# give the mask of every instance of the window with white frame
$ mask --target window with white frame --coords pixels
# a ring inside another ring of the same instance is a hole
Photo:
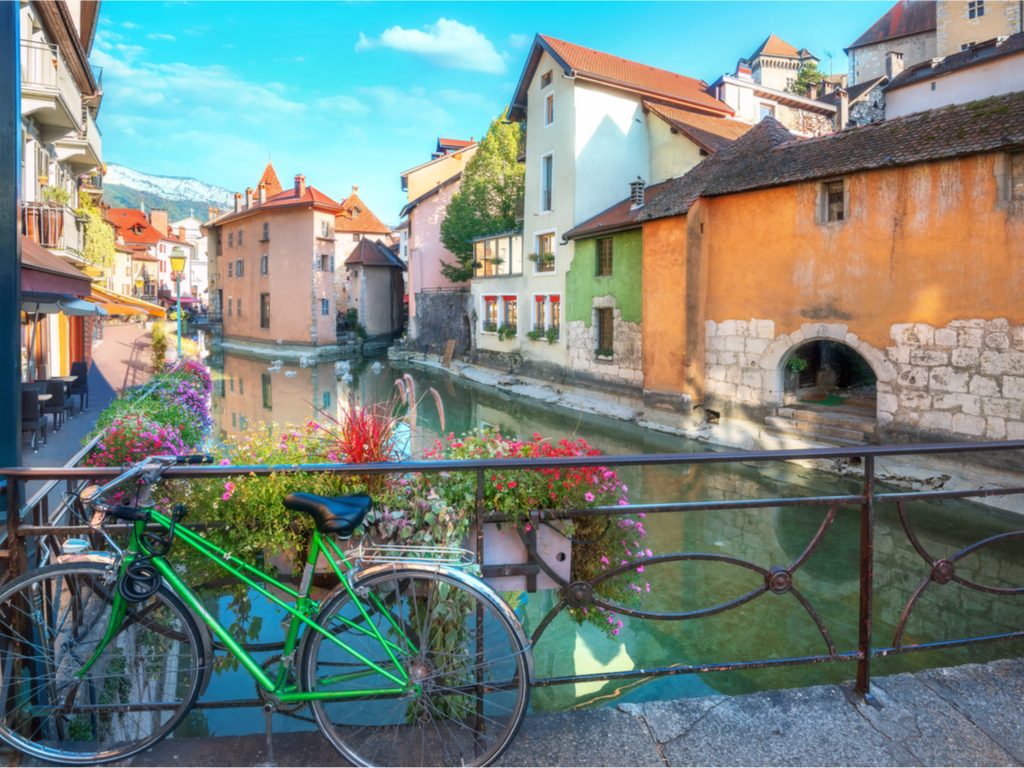
[[[495,295],[485,295],[483,298],[483,310],[482,319],[483,325],[482,330],[486,333],[492,333],[497,332],[499,315],[499,297]]]
[[[546,126],[552,124],[554,117],[554,95],[553,93],[546,96],[544,104],[544,125]]]
[[[536,235],[536,246],[535,259],[531,258],[535,264],[534,273],[555,273],[555,238],[556,236],[554,232],[547,233],[541,233]]]
[[[760,103],[759,108],[759,120],[763,119],[770,116],[775,118],[775,107],[773,104],[765,103]]]
[[[502,323],[506,328],[517,329],[518,307],[517,296],[511,295],[506,295],[502,297]]]
[[[547,306],[547,295],[535,295],[534,300],[533,331],[546,331]]]
[[[233,268],[234,262],[229,261],[227,262],[228,268],[227,275],[228,279],[233,279]]]
[[[553,332],[553,337],[557,339],[560,335],[560,316],[561,298],[560,294],[539,294],[534,296],[533,331],[546,333]]]
[[[228,315],[229,317],[233,316],[233,310],[232,312],[233,306],[232,298],[233,297],[229,296],[227,302]],[[232,392],[233,390],[233,382],[232,384]]]
[[[330,237],[330,223],[325,219],[321,221],[321,237],[326,238]]]
[[[553,210],[552,188],[553,186],[553,155],[549,154],[542,157],[541,180],[541,212],[549,212]]]
[[[522,239],[518,233],[514,233],[477,240],[473,245],[474,253],[474,278],[484,277],[518,275],[522,274],[523,259],[522,254]]]
[[[244,269],[244,259],[237,259],[235,267],[235,275],[237,279],[243,277]]]

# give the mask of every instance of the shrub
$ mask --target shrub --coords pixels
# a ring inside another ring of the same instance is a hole
[[[114,467],[141,460],[151,455],[181,455],[189,452],[190,448],[183,440],[180,432],[172,426],[163,424],[146,414],[135,413],[116,416],[111,421],[104,437],[84,461],[85,466],[109,466]]]
[[[153,326],[151,338],[152,361],[155,373],[159,374],[163,373],[166,367],[166,354],[168,346],[168,340],[163,325],[157,321]]]

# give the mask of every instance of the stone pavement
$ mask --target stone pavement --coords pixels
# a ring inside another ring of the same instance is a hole
[[[503,766],[844,766],[948,766],[952,765],[1009,766],[1024,765],[1024,660],[1006,660],[874,679],[872,688],[878,707],[865,704],[852,694],[848,685],[782,690],[731,697],[720,696],[638,704],[622,704],[617,708],[528,715],[519,735],[499,764]],[[133,759],[112,765],[139,766],[254,766],[266,760],[263,734],[197,739],[169,739]],[[279,766],[330,766],[346,764],[321,737],[305,731],[275,734],[275,759]],[[20,765],[39,765],[24,759]]]

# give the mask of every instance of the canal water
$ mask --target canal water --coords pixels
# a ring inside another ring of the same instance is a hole
[[[214,359],[214,416],[222,436],[262,423],[299,423],[314,415],[313,406],[331,412],[346,404],[352,392],[359,401],[389,397],[395,380],[410,373],[421,397],[431,386],[439,393],[444,409],[444,431],[459,435],[497,426],[505,436],[581,437],[606,454],[705,452],[713,447],[607,419],[550,406],[437,373],[369,362],[352,365],[351,380],[338,378],[333,363],[307,367],[287,365],[270,372],[268,360],[228,355]],[[576,626],[564,612],[548,627],[534,649],[537,678],[649,668],[826,654],[828,649],[812,618],[793,595],[766,594],[733,610],[695,620],[658,621],[623,618],[624,626],[614,642],[593,625]],[[657,555],[685,552],[723,553],[767,567],[791,565],[809,543],[825,518],[826,507],[778,507],[765,509],[652,514],[643,522],[649,534],[644,544]],[[633,503],[796,497],[858,493],[859,482],[792,465],[717,464],[704,466],[631,468],[621,472]],[[840,682],[855,677],[855,663],[842,662],[623,681],[561,685],[534,689],[530,706],[536,711],[615,705],[622,702],[729,694]],[[818,549],[794,575],[794,585],[818,612],[840,653],[856,651],[859,595],[859,507],[842,508]],[[904,636],[905,644],[1018,631],[1023,624],[1022,597],[989,595],[954,584],[929,586],[914,610]],[[890,647],[900,617],[915,590],[931,571],[907,540],[893,505],[882,505],[876,511],[874,647]],[[658,612],[692,611],[731,601],[764,583],[757,573],[727,563],[693,562],[650,566],[643,575],[650,587],[642,608]],[[1020,528],[1021,520],[977,504],[957,501],[910,504],[907,512],[923,547],[935,557],[949,557],[975,541]],[[871,663],[874,676],[1022,655],[1020,641],[887,657]],[[986,549],[958,563],[957,574],[991,587],[1024,587],[1021,541]],[[442,429],[433,397],[422,398],[410,433],[413,453],[431,445]],[[261,715],[207,711],[207,727],[219,735],[260,729]],[[558,599],[553,589],[530,594],[522,611],[527,634],[532,633]],[[207,698],[250,697],[250,678],[225,671],[216,677]],[[282,613],[260,599],[254,599],[252,611],[263,618],[262,642],[277,638]],[[222,615],[231,611],[226,597],[220,603]],[[298,720],[281,727],[310,728]]]

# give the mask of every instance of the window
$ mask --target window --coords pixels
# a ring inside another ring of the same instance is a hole
[[[244,267],[244,259],[237,259],[235,267],[235,275],[237,279],[243,277]]]
[[[260,328],[270,329],[270,293],[260,293]]]
[[[545,100],[544,122],[545,126],[552,124],[554,116],[554,94],[549,94]]]
[[[976,41],[972,41],[961,44],[960,49],[961,51],[965,51],[969,49],[974,45],[975,45]]]
[[[233,314],[232,309],[233,305],[232,301],[232,297],[229,296],[228,298],[227,305],[228,315],[230,318]],[[233,384],[232,386],[232,392],[233,390]]]
[[[984,0],[973,0],[968,3],[968,15],[970,19],[980,18],[985,15],[985,4]]]
[[[239,228],[238,232],[238,236],[237,241],[239,247],[241,247],[243,243],[243,230]]]
[[[332,253],[330,256],[330,262],[329,264],[330,272],[334,273],[335,269],[335,257]]]
[[[330,271],[330,254],[320,254],[320,270],[325,272]]]
[[[263,408],[266,410],[273,410],[272,399],[272,386],[271,375],[268,373],[263,373],[261,377],[262,389],[262,396]]]
[[[234,262],[228,261],[227,263],[228,271],[227,275],[228,279],[233,279],[233,272]]]
[[[786,90],[791,92],[795,85],[795,78],[786,78]]]
[[[232,374],[229,379],[230,385],[230,391],[233,395],[235,391],[235,384],[234,377]]]
[[[125,276],[131,276],[131,269],[130,265],[126,267],[125,272]]]
[[[502,321],[503,325],[513,329],[517,328],[517,296],[503,296],[503,310]]]
[[[267,276],[269,273],[269,262],[268,255],[264,254],[261,258],[260,265],[260,274],[263,276]]]
[[[1012,201],[1024,201],[1024,152],[1017,152],[1009,156],[1010,164],[1010,192],[1009,199]]]
[[[533,322],[533,331],[542,331],[546,330],[546,318],[547,296],[541,295],[535,296],[535,308]]]
[[[236,413],[234,412],[233,411],[231,415],[232,419],[232,427],[235,428],[237,427],[236,417]]]
[[[542,158],[541,181],[541,212],[552,212],[553,155],[548,154]]]
[[[844,183],[841,179],[837,181],[825,182],[823,185],[823,195],[825,207],[825,215],[822,220],[829,222],[845,221]]]
[[[321,227],[321,232],[320,236],[323,238],[330,238],[330,223],[325,219],[320,221]]]
[[[759,120],[769,116],[774,117],[775,115],[775,109],[774,105],[770,104],[761,103],[759,107]]]
[[[327,409],[331,407],[331,394],[328,390],[323,393],[323,408]]]
[[[545,233],[537,236],[537,257],[535,269],[535,273],[542,273],[555,272],[555,253],[554,249],[555,233]]]
[[[269,241],[269,222],[264,222],[262,226],[263,228],[262,241]]]
[[[241,317],[241,298],[237,298],[236,303],[236,315],[237,317]]]
[[[239,393],[240,395],[244,395],[244,381],[242,377],[243,376],[239,376],[238,382],[239,386]]]
[[[597,263],[597,276],[611,276],[613,273],[613,238],[602,238],[597,241],[598,258]]]
[[[498,325],[498,296],[484,296],[483,327],[483,332],[496,332]]]
[[[329,299],[323,298],[325,299],[321,299],[321,316],[329,316],[330,312],[329,313],[330,308]]]
[[[552,295],[550,298],[550,308],[548,329],[556,331],[556,336],[560,336],[560,296],[556,295]]]
[[[551,85],[552,79],[552,71],[548,71],[541,76],[541,89],[545,88]]]
[[[599,356],[606,357],[614,350],[614,344],[613,311],[611,308],[601,308],[596,310],[597,314],[598,336],[598,352]]]
[[[233,248],[234,236],[233,232],[228,233],[228,246],[229,248]]]
[[[217,236],[216,234],[217,240],[216,238],[217,250],[219,254],[223,251],[222,242],[222,232],[219,228],[216,230]]]
[[[359,242],[361,238],[361,234],[359,233],[353,233],[352,236],[352,241],[355,242]]]

